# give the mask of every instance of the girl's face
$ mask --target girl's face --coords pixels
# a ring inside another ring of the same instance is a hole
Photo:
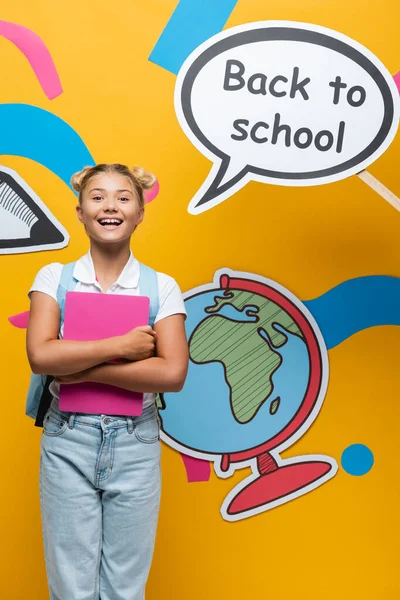
[[[122,175],[113,173],[109,174],[97,174],[90,179],[84,191],[81,205],[77,207],[78,218],[84,224],[86,232],[91,239],[104,243],[116,243],[129,240],[136,227],[143,221],[144,211],[140,206],[136,193],[129,179]]]

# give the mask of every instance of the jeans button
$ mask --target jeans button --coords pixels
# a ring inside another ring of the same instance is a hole
[[[104,420],[104,424],[109,424],[113,421],[109,418],[105,418]]]

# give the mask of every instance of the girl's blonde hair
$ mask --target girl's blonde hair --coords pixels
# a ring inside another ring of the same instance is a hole
[[[130,168],[124,165],[116,163],[117,164],[100,164],[90,167],[86,167],[82,170],[74,174],[71,179],[71,184],[73,188],[79,195],[79,203],[82,205],[83,193],[90,179],[96,175],[103,173],[115,173],[127,177],[131,182],[139,200],[140,207],[144,209],[145,201],[144,191],[152,188],[156,181],[156,177],[151,173],[146,171],[142,168],[137,166]]]

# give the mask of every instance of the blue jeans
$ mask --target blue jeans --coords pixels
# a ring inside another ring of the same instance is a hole
[[[54,399],[45,419],[41,445],[40,487],[45,557],[51,600],[143,600],[154,547],[161,490],[159,423],[155,405],[145,409],[140,417],[125,417],[59,412],[58,401]]]

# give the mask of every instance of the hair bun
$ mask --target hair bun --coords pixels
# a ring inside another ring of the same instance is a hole
[[[155,175],[138,166],[134,166],[131,170],[134,177],[142,188],[143,190],[147,190],[151,189],[154,185],[156,183],[157,179]]]
[[[79,193],[81,191],[82,187],[82,183],[87,174],[94,168],[90,166],[86,166],[88,167],[85,167],[80,171],[74,174],[71,179],[71,185],[74,190]]]

